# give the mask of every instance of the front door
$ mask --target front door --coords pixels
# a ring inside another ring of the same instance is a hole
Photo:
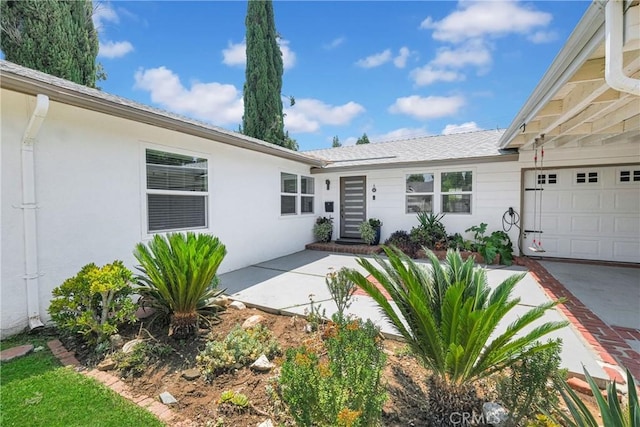
[[[366,218],[366,176],[355,176],[353,177],[341,177],[340,182],[340,238],[360,238],[359,226]]]

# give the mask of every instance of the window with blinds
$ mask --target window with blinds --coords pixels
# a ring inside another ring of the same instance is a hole
[[[147,149],[146,154],[146,178],[148,231],[153,232],[205,228],[207,227],[208,173],[208,163],[207,159]]]

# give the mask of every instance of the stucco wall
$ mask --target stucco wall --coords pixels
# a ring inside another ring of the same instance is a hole
[[[339,236],[340,206],[340,176],[367,176],[366,202],[367,216],[382,219],[381,241],[386,240],[394,231],[401,230],[409,231],[418,224],[416,214],[405,214],[406,175],[421,173],[435,173],[461,171],[473,171],[472,214],[446,214],[442,221],[446,228],[448,234],[460,233],[467,238],[472,238],[471,234],[465,234],[465,229],[483,222],[488,223],[488,231],[502,230],[502,215],[511,206],[518,212],[520,204],[520,165],[515,161],[505,162],[483,163],[442,167],[428,167],[388,169],[379,170],[365,169],[359,171],[319,173],[314,174],[317,178],[316,186],[321,188],[322,201],[333,201],[335,205],[334,212],[334,237]],[[509,233],[515,248],[517,244],[517,228],[513,227]],[[330,190],[326,190],[325,180],[331,181]],[[375,184],[376,192],[371,192]],[[324,203],[321,208],[324,213]]]
[[[312,240],[312,228],[316,215],[280,216],[280,172],[309,175],[309,166],[299,163],[155,127],[52,102],[35,146],[38,242],[40,303],[40,313],[45,322],[51,290],[91,261],[101,265],[120,258],[132,270],[136,264],[132,252],[135,244],[151,237],[146,233],[144,148],[177,152],[207,158],[209,163],[209,230],[199,230],[218,236],[227,247],[228,254],[221,266],[221,273],[301,250]],[[26,327],[26,298],[24,278],[24,257],[21,200],[20,142],[34,105],[34,97],[2,90],[2,188],[1,331],[3,335]]]

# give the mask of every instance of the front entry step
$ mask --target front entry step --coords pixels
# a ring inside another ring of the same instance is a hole
[[[336,244],[343,245],[366,245],[366,244],[362,239],[352,238],[340,238],[335,241]]]

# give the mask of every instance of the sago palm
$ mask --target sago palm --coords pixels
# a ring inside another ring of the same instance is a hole
[[[169,334],[178,337],[194,334],[198,329],[199,320],[202,315],[215,314],[220,308],[213,300],[223,292],[217,289],[216,273],[226,253],[226,248],[217,238],[206,234],[197,234],[190,232],[185,234],[181,233],[172,233],[165,236],[155,235],[147,245],[140,243],[135,246],[134,255],[140,264],[137,268],[142,273],[137,277],[140,286],[138,290],[144,301],[170,318]]]
[[[378,268],[366,259],[359,259],[358,263],[379,282],[391,297],[397,308],[392,305],[378,288],[357,271],[350,272],[350,278],[376,301],[385,317],[390,321],[404,338],[415,354],[441,381],[454,387],[486,377],[513,364],[524,356],[541,350],[551,345],[536,343],[540,338],[549,333],[566,326],[567,322],[546,322],[523,334],[524,329],[539,319],[559,302],[548,302],[531,309],[509,325],[504,332],[492,338],[499,324],[512,309],[520,302],[520,298],[510,299],[511,292],[525,274],[513,275],[502,282],[492,292],[488,286],[486,272],[479,268],[474,268],[473,259],[463,262],[459,252],[449,251],[443,266],[433,254],[429,254],[431,266],[430,270],[419,265],[396,249],[382,247],[389,260],[377,258]]]

